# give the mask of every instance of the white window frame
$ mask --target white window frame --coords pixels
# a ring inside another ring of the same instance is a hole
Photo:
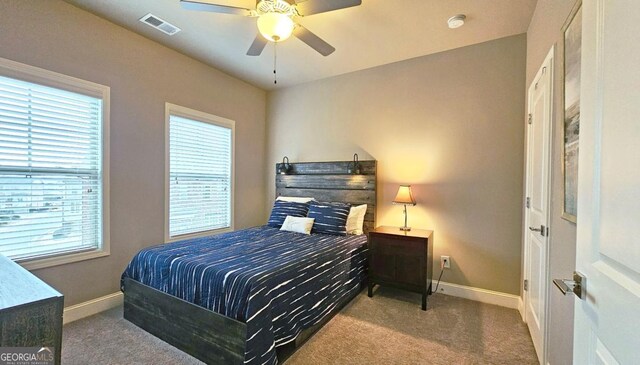
[[[101,183],[102,195],[102,209],[101,213],[102,225],[102,240],[101,245],[98,249],[73,253],[59,254],[31,259],[15,260],[26,269],[32,270],[102,257],[110,255],[110,226],[109,185],[110,127],[110,88],[106,86],[51,71],[2,58],[0,58],[0,75],[8,77],[81,94],[102,99],[103,106],[102,115],[102,149],[101,153],[102,165],[102,179]]]
[[[165,103],[165,177],[164,181],[165,187],[165,216],[164,233],[165,243],[177,241],[189,238],[193,238],[207,236],[234,231],[235,193],[235,121],[211,114],[169,103]],[[178,235],[171,237],[169,229],[170,193],[170,186],[169,182],[170,178],[170,118],[172,115],[231,129],[231,156],[230,191],[230,227],[210,230],[187,234]]]

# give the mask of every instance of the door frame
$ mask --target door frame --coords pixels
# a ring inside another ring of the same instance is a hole
[[[552,174],[553,167],[552,163],[553,149],[554,113],[554,77],[555,45],[553,45],[538,70],[531,84],[527,90],[527,119],[532,110],[532,98],[537,82],[545,72],[550,72],[549,91],[549,104],[550,102],[547,133],[544,137],[549,145],[546,158],[547,162],[547,209],[545,219],[548,234],[546,238],[546,242],[547,246],[545,252],[543,273],[544,289],[543,309],[544,317],[542,320],[542,356],[543,364],[547,364],[549,330],[548,326],[550,285],[551,280],[549,266],[549,243],[553,234],[550,228],[551,214]],[[523,195],[523,202],[525,202],[525,213],[522,227],[523,247],[523,279],[521,283],[522,287],[522,299],[523,303],[521,315],[524,322],[526,323],[526,310],[529,299],[527,293],[524,289],[524,280],[529,280],[528,274],[529,270],[528,260],[529,244],[528,236],[529,214],[529,208],[526,207],[526,201],[530,186],[530,170],[529,165],[531,161],[529,154],[529,150],[531,137],[529,125],[527,120],[526,129],[526,137],[525,154],[526,158],[525,169],[525,183]]]

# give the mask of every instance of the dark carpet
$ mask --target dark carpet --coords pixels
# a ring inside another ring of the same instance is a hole
[[[537,359],[527,328],[516,310],[481,303],[436,293],[429,297],[429,307],[427,312],[420,310],[420,295],[387,288],[378,288],[373,298],[368,298],[365,291],[360,294],[288,359],[284,365],[334,364],[538,364]],[[62,364],[202,364],[197,360],[138,328],[122,318],[122,308],[120,307],[64,326]]]

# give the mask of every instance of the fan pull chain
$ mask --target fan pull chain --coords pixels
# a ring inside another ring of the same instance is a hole
[[[277,84],[277,74],[276,70],[277,62],[277,42],[274,42],[274,64],[273,68],[274,80],[274,84]]]

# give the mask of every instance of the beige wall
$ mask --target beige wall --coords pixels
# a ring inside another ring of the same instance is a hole
[[[549,251],[550,263],[550,274],[552,278],[571,278],[575,268],[576,242],[576,225],[561,218],[563,195],[562,155],[563,151],[563,119],[562,86],[563,38],[562,27],[573,6],[574,1],[539,0],[527,33],[527,85],[530,85],[550,48],[555,44],[556,48],[554,83],[552,162],[551,214]],[[548,359],[550,364],[572,364],[573,332],[573,299],[564,296],[549,282],[550,287],[549,310],[549,318]]]
[[[286,154],[294,161],[345,160],[357,151],[362,159],[373,158],[379,161],[378,225],[402,225],[401,208],[390,204],[399,183],[412,183],[419,206],[409,208],[409,225],[436,230],[435,258],[451,254],[453,268],[444,274],[444,281],[518,294],[520,285],[520,204],[522,197],[524,92],[551,45],[561,40],[560,28],[573,4],[539,0],[527,37],[520,35],[327,79],[269,93],[268,98],[268,131],[265,138],[265,92],[61,1],[7,0],[0,3],[0,57],[6,58],[111,86],[111,237],[112,253],[109,257],[39,270],[34,272],[64,293],[67,306],[117,291],[119,275],[131,256],[140,248],[163,241],[164,167],[164,115],[164,101],[208,112],[237,121],[235,228],[262,224],[270,208],[273,195],[273,165]],[[575,255],[575,226],[561,219],[561,124],[555,122],[551,267],[553,277],[569,277]],[[560,351],[564,343],[571,343],[571,322],[561,319],[572,317],[572,307],[552,290],[550,358],[561,360],[571,353]],[[556,92],[556,114],[561,121],[560,92]],[[560,74],[555,75],[556,91],[560,89]],[[556,67],[560,67],[561,51],[558,47]],[[265,162],[256,157],[263,154],[268,144]]]
[[[435,230],[434,254],[439,274],[439,255],[451,255],[453,267],[443,275],[444,281],[519,295],[521,258],[521,210],[523,173],[526,39],[524,34],[450,51],[356,72],[268,93],[267,128],[267,191],[265,217],[269,212],[274,196],[274,164],[287,155],[292,161],[316,161],[349,160],[356,151],[362,159],[378,159],[379,182],[377,224],[399,226],[403,223],[402,207],[390,205],[400,183],[411,183],[418,206],[408,208],[410,226]]]
[[[169,102],[236,120],[236,168],[235,225],[240,228],[264,223],[265,173],[262,159],[256,157],[265,153],[265,92],[129,31],[63,2],[55,0],[3,0],[0,4],[0,57],[5,58],[109,86],[111,90],[111,139],[110,166],[111,182],[111,256],[39,270],[34,273],[64,293],[66,306],[118,291],[120,275],[128,261],[140,248],[163,242],[164,206],[164,103]]]

